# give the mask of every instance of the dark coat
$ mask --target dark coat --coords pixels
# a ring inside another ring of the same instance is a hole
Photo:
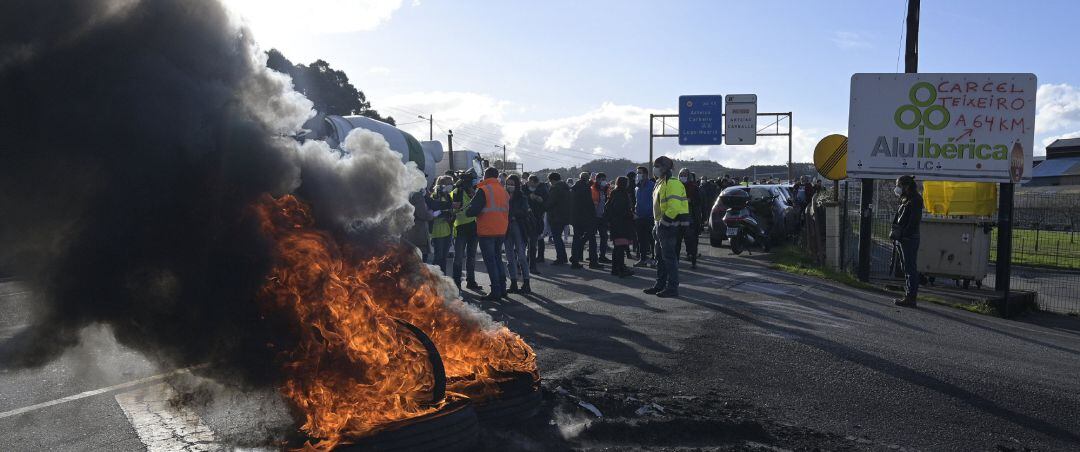
[[[564,181],[560,180],[551,186],[548,193],[548,197],[545,203],[545,210],[548,215],[549,224],[567,225],[572,223],[573,219],[573,203],[570,186]]]
[[[546,209],[545,204],[549,195],[548,185],[545,183],[540,183],[535,190],[529,189],[527,184],[523,184],[523,193],[527,199],[534,221],[534,225],[537,231],[542,231],[544,214]],[[541,199],[534,199],[532,195],[535,195]]]
[[[897,212],[894,217],[890,238],[894,240],[905,239],[918,239],[920,236],[919,230],[923,211],[923,198],[917,193],[912,197],[905,197],[902,199]]]
[[[629,190],[617,188],[610,194],[605,207],[605,219],[608,221],[610,234],[612,239],[626,239],[633,240],[636,234],[634,223],[634,217],[631,205],[631,196]]]
[[[587,229],[593,227],[597,224],[596,207],[593,202],[591,186],[589,180],[578,180],[572,188],[573,219],[572,223],[576,229],[581,228]]]
[[[509,218],[510,222],[509,227],[513,228],[516,227],[521,231],[523,237],[528,238],[535,238],[537,232],[535,220],[528,201],[521,191],[516,191],[510,196],[509,203]]]

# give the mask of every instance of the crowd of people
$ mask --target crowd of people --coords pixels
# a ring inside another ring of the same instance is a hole
[[[698,238],[706,224],[716,197],[727,187],[752,183],[746,176],[740,181],[726,175],[716,179],[700,178],[685,167],[676,173],[672,159],[660,156],[653,163],[652,171],[644,165],[611,181],[605,172],[582,172],[573,180],[553,171],[542,180],[537,174],[507,174],[489,166],[481,177],[472,172],[449,172],[437,178],[433,186],[412,194],[415,224],[404,238],[421,250],[424,261],[437,266],[458,285],[481,295],[480,300],[497,300],[515,293],[531,294],[530,276],[540,273],[547,243],[554,248],[553,266],[569,265],[570,269],[610,269],[610,274],[621,278],[635,275],[631,267],[656,269],[656,283],[644,292],[662,297],[678,297],[678,261],[683,249],[692,268],[697,268]],[[475,264],[478,248],[490,279],[487,291],[476,281]],[[566,240],[570,240],[568,255]]]

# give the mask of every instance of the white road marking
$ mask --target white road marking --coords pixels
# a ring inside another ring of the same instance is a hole
[[[103,388],[96,389],[54,400],[12,410],[0,413],[0,419],[18,415],[48,407],[72,401],[83,399],[101,394],[161,380],[177,374],[187,372],[192,369],[204,366],[201,365],[156,375]]]
[[[165,383],[159,383],[114,396],[141,440],[149,452],[210,451],[224,448],[216,439],[214,433],[195,412],[186,407],[173,405],[171,401],[178,395],[171,386]]]

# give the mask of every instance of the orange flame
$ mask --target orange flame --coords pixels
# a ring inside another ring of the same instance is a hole
[[[482,401],[498,395],[497,382],[511,374],[527,373],[538,379],[535,352],[518,336],[457,299],[447,298],[445,280],[421,263],[411,248],[399,245],[386,245],[383,254],[373,257],[357,257],[354,248],[340,244],[328,232],[316,229],[309,207],[290,194],[277,199],[265,196],[253,206],[264,235],[273,242],[276,262],[260,292],[260,300],[266,311],[284,319],[296,338],[294,343],[269,345],[281,348],[285,381],[282,391],[306,418],[301,430],[320,442],[306,447],[327,450],[345,439],[372,435],[388,424],[437,411],[446,401],[432,405],[433,371],[424,348],[417,338],[394,321],[399,318],[421,328],[436,345],[444,361],[449,398],[467,397]]]

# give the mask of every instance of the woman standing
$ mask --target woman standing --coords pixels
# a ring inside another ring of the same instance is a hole
[[[511,175],[506,178],[505,188],[510,196],[509,203],[509,224],[506,236],[505,247],[508,274],[511,281],[508,293],[531,293],[529,278],[530,274],[530,268],[526,242],[528,237],[534,237],[533,231],[535,224],[529,206],[528,200],[522,191],[521,182],[519,175]],[[517,281],[519,273],[523,282],[519,290]]]
[[[905,276],[905,298],[893,300],[895,305],[915,308],[917,303],[917,295],[920,279],[917,268],[917,260],[920,238],[919,230],[923,209],[923,199],[918,191],[914,176],[907,175],[897,178],[893,192],[900,198],[900,203],[892,225],[890,239],[894,240],[900,252],[901,265]]]
[[[434,217],[431,228],[431,238],[434,251],[434,264],[440,268],[444,275],[449,275],[447,265],[449,250],[453,240],[451,224],[453,220],[452,203],[450,192],[453,188],[453,180],[451,176],[444,175],[439,177],[428,200],[428,208],[433,211]]]
[[[609,226],[611,238],[614,245],[611,275],[622,277],[632,276],[633,272],[625,265],[625,260],[629,253],[629,248],[635,238],[635,226],[633,212],[631,206],[631,192],[628,187],[628,177],[621,176],[616,179],[616,186],[608,198],[605,209],[605,216]]]

